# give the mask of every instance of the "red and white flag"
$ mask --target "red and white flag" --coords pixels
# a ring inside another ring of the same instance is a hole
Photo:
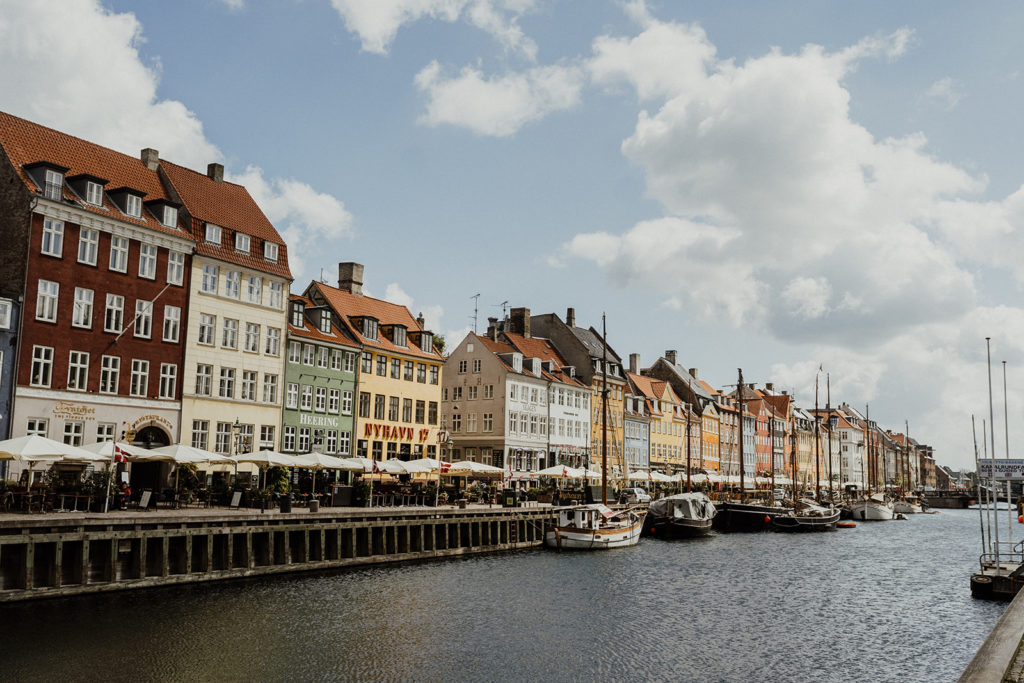
[[[451,463],[443,462],[445,461],[439,461],[440,463],[440,470],[442,474],[447,473],[450,469],[451,467]]]
[[[563,466],[563,470],[562,475],[563,478],[567,478],[568,476],[567,470],[565,466]]]
[[[372,461],[372,472],[373,474],[377,474],[381,473],[381,471],[377,464],[377,462],[374,458]]]
[[[121,463],[126,462],[129,454],[125,449],[123,449],[115,442],[113,446],[113,458],[115,463]]]

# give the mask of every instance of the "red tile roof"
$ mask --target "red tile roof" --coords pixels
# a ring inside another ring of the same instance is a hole
[[[518,333],[502,332],[502,336],[506,339],[513,349],[518,351],[528,358],[538,358],[543,362],[547,361],[553,363],[554,368],[552,372],[542,371],[542,375],[552,380],[580,387],[587,387],[579,379],[571,377],[561,369],[568,364],[548,339],[533,337],[528,338]],[[487,337],[480,337],[487,342]]]
[[[138,157],[133,157],[0,111],[0,144],[29,191],[41,194],[40,189],[24,169],[25,165],[40,162],[48,162],[69,168],[64,178],[85,174],[107,180],[106,190],[128,187],[145,193],[144,201],[159,199],[172,200],[163,185],[157,172],[149,169]],[[103,206],[91,206],[75,195],[65,183],[64,199],[87,211],[109,218],[123,221],[181,237],[192,238],[186,230],[166,227],[144,209],[141,219],[127,216],[109,200],[105,191]]]
[[[292,336],[327,342],[357,346],[358,344],[347,332],[336,324],[332,324],[332,334],[326,334],[304,317],[304,327],[296,327],[291,324],[291,316],[289,310],[288,321],[288,331]],[[304,296],[293,294],[289,296],[289,301],[302,301],[308,307],[314,307],[314,303]]]

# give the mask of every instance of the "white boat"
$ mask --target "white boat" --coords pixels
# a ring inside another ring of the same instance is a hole
[[[893,504],[886,501],[884,495],[880,493],[876,493],[866,500],[855,501],[852,505],[853,520],[876,521],[891,521],[894,517]]]
[[[914,514],[918,514],[923,512],[923,507],[917,497],[912,495],[906,495],[903,499],[895,501],[893,504],[893,509],[895,513]]]
[[[545,534],[545,543],[550,547],[560,549],[608,549],[636,545],[639,541],[646,513],[643,509],[629,508],[622,510],[613,510],[602,504],[588,504],[565,509],[559,511],[558,525]]]

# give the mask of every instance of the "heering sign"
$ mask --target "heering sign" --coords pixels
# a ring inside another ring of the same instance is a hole
[[[1024,459],[979,459],[979,476],[984,480],[989,480],[993,478],[993,463],[995,467],[994,478],[998,480],[1010,480],[1019,481],[1024,480]]]
[[[334,427],[338,427],[338,418],[334,417],[323,416],[300,413],[299,418],[299,425],[319,426]]]

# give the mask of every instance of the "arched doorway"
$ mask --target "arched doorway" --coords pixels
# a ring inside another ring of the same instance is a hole
[[[133,462],[131,466],[130,486],[134,492],[149,489],[157,495],[166,484],[167,474],[170,468],[166,463],[156,462]],[[133,446],[148,449],[158,448],[170,444],[170,439],[168,434],[158,426],[151,424],[138,430],[132,442]]]
[[[135,438],[131,444],[142,448],[149,449],[157,448],[169,445],[170,441],[169,435],[162,429],[155,425],[149,425],[137,431]]]

